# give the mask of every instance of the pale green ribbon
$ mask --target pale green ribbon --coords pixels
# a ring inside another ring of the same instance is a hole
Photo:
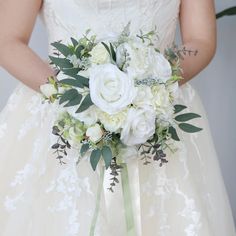
[[[88,235],[93,236],[94,236],[96,224],[98,216],[100,206],[101,192],[102,194],[103,184],[104,178],[105,166],[102,166],[102,170],[101,171],[99,183],[98,187],[97,196],[95,210],[91,225],[90,230],[90,234]]]
[[[127,165],[126,163],[122,163],[121,178],[123,195],[124,201],[125,215],[127,232],[127,236],[136,236],[135,230],[134,217],[133,211],[132,200],[129,181]],[[90,236],[94,236],[96,224],[98,216],[100,205],[101,194],[103,187],[103,186],[105,167],[102,167],[102,171],[100,175],[99,185],[98,188],[96,201],[96,205],[94,214],[90,229]]]
[[[128,173],[127,165],[126,163],[122,163],[121,177],[123,194],[124,201],[125,215],[126,220],[127,236],[136,236],[135,230],[134,217],[133,210],[131,193],[130,188]]]

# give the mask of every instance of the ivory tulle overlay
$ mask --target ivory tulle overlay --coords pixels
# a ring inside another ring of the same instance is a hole
[[[56,111],[51,105],[42,103],[42,96],[20,83],[10,97],[6,106],[0,114],[0,205],[0,236],[22,235],[27,236],[85,236],[89,235],[104,236],[112,235],[117,236],[176,236],[235,236],[234,222],[218,163],[205,112],[198,95],[192,86],[188,84],[181,87],[180,91],[179,102],[187,105],[189,110],[202,115],[202,119],[195,120],[192,124],[204,128],[202,132],[190,135],[180,132],[182,141],[177,143],[178,151],[174,154],[168,153],[169,163],[161,167],[157,162],[146,166],[139,158],[130,159],[127,164],[114,193],[107,190],[111,177],[109,169],[105,170],[101,161],[96,171],[92,170],[88,158],[84,157],[76,166],[78,155],[76,150],[71,149],[64,165],[60,165],[52,153],[51,146],[56,141],[50,131],[56,116]],[[113,36],[120,32],[130,19],[131,23],[131,29],[134,33],[139,29],[150,30],[155,24],[159,31],[159,47],[163,49],[171,44],[174,40],[180,0],[45,0],[40,15],[48,30],[49,42],[60,40],[68,41],[71,36],[77,37],[89,27],[102,39],[109,36]],[[49,55],[53,50],[49,44]]]

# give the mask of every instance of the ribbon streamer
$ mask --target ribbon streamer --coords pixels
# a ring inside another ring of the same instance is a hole
[[[132,198],[130,188],[128,172],[127,165],[126,163],[122,163],[121,175],[122,187],[124,201],[125,215],[126,220],[127,236],[136,236],[135,229],[134,218],[132,202]]]
[[[105,170],[105,166],[102,166],[98,188],[97,194],[96,205],[94,214],[90,229],[90,234],[88,235],[93,236],[94,236],[96,224],[98,216],[100,205],[101,193],[103,188],[104,174]]]

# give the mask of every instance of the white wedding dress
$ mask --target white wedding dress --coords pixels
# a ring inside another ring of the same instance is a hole
[[[128,170],[132,201],[134,224],[133,228],[126,228],[125,209],[121,182],[114,188],[115,193],[108,191],[107,187],[109,183],[110,171],[105,171],[104,179],[102,179],[101,162],[96,172],[91,169],[88,159],[84,159],[76,166],[77,155],[76,151],[71,151],[66,165],[61,166],[53,154],[50,147],[55,140],[51,132],[51,127],[55,118],[55,113],[49,104],[42,104],[42,99],[40,95],[20,83],[11,96],[6,106],[0,114],[0,236],[7,236],[108,236],[236,236],[232,215],[217,159],[206,116],[200,100],[195,90],[188,84],[181,87],[180,92],[179,102],[187,105],[191,111],[202,115],[202,119],[197,119],[193,122],[205,130],[192,135],[181,133],[181,142],[177,143],[179,151],[168,155],[169,162],[161,168],[156,161],[146,167],[140,158],[130,160],[128,164]],[[159,33],[159,46],[162,50],[174,41],[176,26],[178,19],[180,0],[45,0],[40,15],[47,29],[50,43],[58,40],[69,41],[70,37],[79,37],[89,28],[101,38],[112,37],[121,31],[128,21],[131,21],[131,32],[136,33],[140,28],[148,31],[156,25]],[[98,190],[102,180],[105,184],[101,192],[100,202],[96,209]],[[49,45],[49,54],[52,54],[52,49]]]

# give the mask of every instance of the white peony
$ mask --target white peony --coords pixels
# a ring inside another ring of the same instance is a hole
[[[149,48],[142,43],[129,41],[131,42],[120,44],[117,48],[116,55],[116,59],[117,65],[129,74],[139,79],[143,78],[145,74],[148,70],[149,66],[148,55],[149,57]]]
[[[51,83],[47,83],[45,84],[44,84],[40,86],[40,90],[43,95],[48,98],[55,94],[57,94],[58,91],[57,90],[54,85],[50,84]]]
[[[95,65],[89,70],[90,74],[89,86],[90,88],[90,95],[93,103],[99,108],[103,111],[109,114],[114,114],[119,112],[124,109],[127,105],[131,104],[136,94],[136,90],[135,88],[133,79],[123,72],[118,69],[115,65],[111,64],[105,64],[101,65]]]
[[[157,52],[154,49],[150,51],[149,60],[150,65],[149,72],[152,76],[156,77],[160,82],[165,83],[171,78],[172,74],[172,70],[171,66],[169,62],[162,54]]]
[[[99,124],[95,123],[97,124],[95,124],[87,129],[86,134],[86,135],[89,139],[91,142],[95,143],[99,142],[103,135],[103,132]]]
[[[108,131],[116,133],[120,131],[121,128],[126,117],[127,112],[125,111],[121,111],[121,112],[111,115],[105,112],[100,112],[98,115],[99,119],[104,126],[104,128]]]
[[[91,63],[96,64],[102,64],[109,63],[110,61],[110,55],[102,43],[99,43],[91,50],[90,55],[91,55],[90,59]]]
[[[121,132],[121,140],[125,145],[130,146],[141,144],[146,142],[155,132],[155,121],[156,115],[154,111],[150,109],[138,109],[131,108],[128,112],[127,117],[124,123],[124,125]]]

